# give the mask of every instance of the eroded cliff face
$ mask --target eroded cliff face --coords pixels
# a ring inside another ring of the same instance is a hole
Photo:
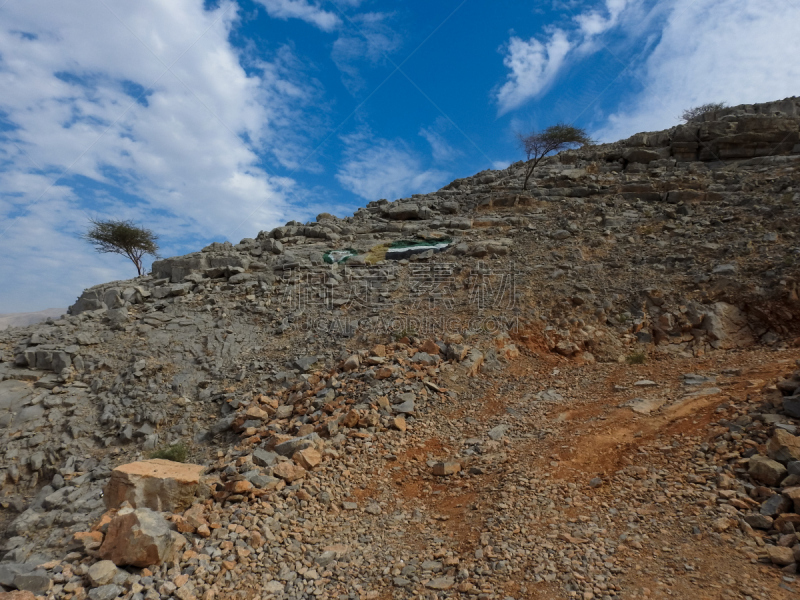
[[[746,394],[726,399],[717,382],[744,389],[747,371],[768,360],[789,360],[800,320],[797,292],[800,222],[800,98],[773,103],[729,108],[676,128],[559,154],[542,162],[523,191],[523,163],[457,180],[437,192],[389,202],[381,199],[342,219],[324,213],[311,223],[293,222],[235,244],[219,242],[190,255],[155,262],[151,275],[86,289],[63,319],[0,332],[0,499],[6,536],[3,559],[17,563],[69,559],[59,573],[47,572],[52,598],[78,597],[105,530],[90,531],[107,509],[102,493],[115,467],[180,442],[209,477],[195,501],[211,516],[182,531],[193,546],[181,557],[178,575],[161,568],[154,579],[129,570],[108,579],[125,598],[168,597],[192,581],[185,597],[219,594],[240,579],[278,596],[333,595],[382,590],[448,590],[500,595],[529,560],[528,584],[555,582],[572,592],[605,597],[626,574],[595,560],[603,581],[578,579],[579,567],[535,569],[554,560],[552,553],[526,550],[527,538],[477,510],[466,522],[463,507],[482,504],[501,485],[508,511],[537,510],[544,528],[562,512],[554,503],[564,492],[535,460],[506,480],[498,474],[510,468],[505,447],[521,453],[535,442],[544,454],[560,452],[555,440],[571,431],[571,409],[588,406],[625,423],[625,446],[608,465],[581,467],[603,473],[595,493],[637,447],[629,415],[654,415],[641,443],[657,442],[658,429],[697,412],[697,446],[717,406],[751,420],[725,432],[735,457],[700,449],[704,469],[726,468],[745,483],[718,485],[730,516],[707,511],[698,522],[746,517],[758,481],[746,474],[747,448],[759,449],[777,422],[793,435],[797,417],[780,402]],[[453,543],[441,540],[408,571],[399,557],[421,539],[392,542],[404,519],[425,524],[440,492],[447,499],[434,514],[457,514],[468,526]],[[551,542],[577,548],[594,534],[570,525],[569,534]],[[619,473],[619,494],[635,493],[627,479],[649,479],[645,474]],[[761,394],[784,367],[775,367],[750,391]],[[158,519],[126,512],[117,519]],[[541,490],[541,507],[527,491]],[[611,529],[622,516],[607,514]],[[791,486],[774,484],[772,496]],[[579,426],[591,429],[589,412]],[[440,486],[442,476],[458,482]]]

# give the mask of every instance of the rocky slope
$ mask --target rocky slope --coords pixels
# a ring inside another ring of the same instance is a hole
[[[793,576],[800,553],[800,448],[796,341],[800,312],[797,295],[800,211],[800,98],[773,103],[729,108],[670,130],[562,153],[538,166],[528,190],[522,190],[523,164],[454,181],[440,191],[390,202],[381,199],[343,219],[327,215],[154,264],[151,275],[86,290],[63,319],[0,332],[0,527],[4,532],[0,586],[31,590],[51,598],[379,598],[397,597],[627,598],[680,596],[778,598],[800,589]],[[171,447],[204,468],[131,483],[120,467]],[[159,542],[133,557],[132,522]],[[179,480],[192,483],[186,503],[159,494]]]

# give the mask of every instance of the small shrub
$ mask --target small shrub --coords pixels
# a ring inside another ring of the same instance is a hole
[[[643,352],[634,352],[626,357],[626,362],[631,365],[638,364],[645,364],[646,360],[646,354]]]
[[[690,122],[698,119],[707,113],[716,111],[728,107],[724,101],[719,103],[709,103],[687,109],[682,113],[681,118],[684,122]]]
[[[165,448],[152,452],[150,456],[151,459],[163,459],[181,463],[186,462],[188,455],[188,450],[184,444],[180,443],[176,443]]]

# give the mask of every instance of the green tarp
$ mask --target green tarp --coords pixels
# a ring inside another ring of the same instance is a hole
[[[431,250],[435,253],[441,252],[452,244],[452,240],[447,238],[436,240],[399,240],[390,244],[386,252],[386,259],[391,260],[397,260],[404,259],[416,254],[420,254]]]
[[[340,263],[345,261],[349,258],[358,254],[358,252],[351,248],[341,250],[331,250],[324,253],[323,258],[324,261],[329,264]]]

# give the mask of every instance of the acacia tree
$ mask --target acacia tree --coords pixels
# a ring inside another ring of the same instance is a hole
[[[532,132],[528,134],[518,134],[519,142],[526,156],[525,175],[523,190],[526,189],[528,180],[541,160],[552,153],[593,143],[584,129],[565,124],[556,124],[540,132]]]
[[[143,256],[147,254],[156,256],[158,251],[157,237],[152,231],[136,225],[131,221],[108,220],[104,221],[91,219],[91,229],[81,237],[91,243],[99,253],[115,253],[128,257],[135,265],[139,275],[143,275],[142,260]]]

